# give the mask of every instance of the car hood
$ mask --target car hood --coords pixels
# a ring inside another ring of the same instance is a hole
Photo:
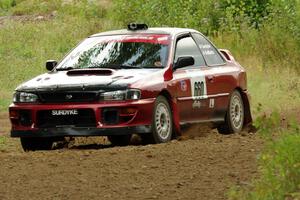
[[[19,91],[46,91],[50,90],[54,91],[59,90],[91,90],[106,89],[110,88],[114,89],[119,88],[127,88],[129,84],[131,84],[152,74],[162,69],[122,69],[118,70],[104,69],[98,70],[82,70],[60,71],[56,71],[40,75],[20,85],[16,90]]]

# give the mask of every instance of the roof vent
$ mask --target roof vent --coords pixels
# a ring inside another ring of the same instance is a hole
[[[135,23],[131,23],[127,25],[128,29],[129,30],[133,31],[140,30],[147,30],[148,28],[147,24],[141,24]]]

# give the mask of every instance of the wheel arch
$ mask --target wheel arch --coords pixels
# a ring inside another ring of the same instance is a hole
[[[176,136],[181,134],[179,119],[179,113],[178,111],[176,98],[172,97],[172,96],[169,91],[168,91],[165,89],[158,94],[158,96],[162,96],[166,98],[170,106],[172,114],[173,124],[174,128],[173,137],[177,137]]]

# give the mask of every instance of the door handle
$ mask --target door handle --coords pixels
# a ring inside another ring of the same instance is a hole
[[[214,81],[214,76],[213,75],[209,75],[208,78],[209,81],[212,82]]]

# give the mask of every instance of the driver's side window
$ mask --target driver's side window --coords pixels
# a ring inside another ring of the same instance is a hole
[[[181,38],[177,41],[176,48],[175,57],[175,61],[176,63],[179,57],[187,56],[191,56],[194,58],[195,62],[193,66],[204,66],[206,65],[203,57],[200,51],[192,37],[188,36],[188,37]]]

